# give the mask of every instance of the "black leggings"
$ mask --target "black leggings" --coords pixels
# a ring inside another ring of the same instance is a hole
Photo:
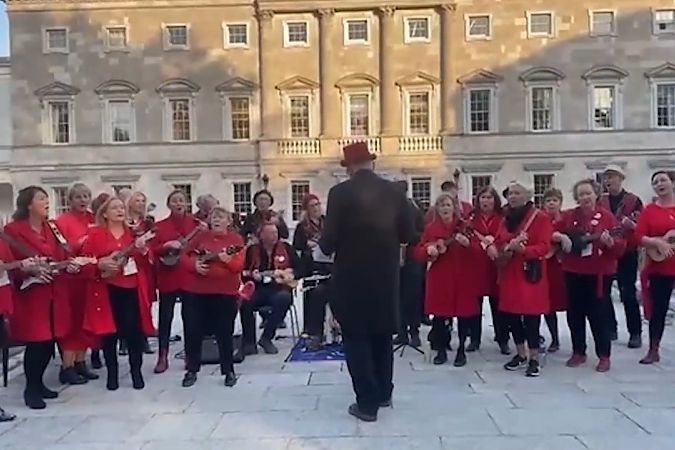
[[[159,301],[159,314],[158,335],[159,347],[160,351],[169,349],[169,342],[174,314],[174,310],[177,299],[184,294],[180,291],[173,291],[171,292],[160,292]]]
[[[430,341],[432,350],[439,351],[447,350],[447,346],[449,345],[451,338],[451,332],[449,327],[451,319],[443,317],[435,316],[432,320],[432,327],[429,334],[428,340]],[[458,350],[463,350],[464,348],[465,342],[475,324],[477,317],[457,317],[458,325],[459,345]]]
[[[506,315],[515,344],[520,345],[526,342],[529,349],[539,349],[539,342],[540,336],[539,332],[541,320],[541,315],[527,315],[508,313]]]
[[[652,309],[651,318],[649,322],[649,335],[651,341],[660,341],[663,335],[664,331],[666,317],[673,288],[675,281],[675,276],[669,275],[660,275],[654,274],[649,276],[649,287],[652,303]]]
[[[498,308],[498,300],[495,296],[490,296],[489,301],[492,317],[493,327],[495,335],[495,341],[501,344],[507,343],[509,339],[509,335],[508,324],[502,312]],[[480,307],[480,312],[471,333],[471,341],[480,344],[482,337],[482,325],[483,299],[482,295],[478,300]]]
[[[611,351],[611,343],[610,336],[612,325],[612,320],[610,292],[612,277],[603,275],[602,282],[602,293],[598,296],[598,275],[581,274],[566,272],[565,276],[568,301],[567,320],[570,331],[573,350],[575,354],[586,355],[586,322],[588,318],[595,343],[595,349],[597,357],[610,357]]]
[[[549,331],[551,335],[552,344],[559,344],[559,336],[558,325],[557,312],[553,312],[545,315],[545,320]]]
[[[44,386],[43,377],[50,360],[54,354],[54,340],[49,341],[33,342],[27,343],[24,355],[23,367],[26,379],[26,391],[38,393]]]
[[[111,285],[108,285],[109,297],[117,333],[103,336],[103,351],[107,368],[118,368],[117,353],[117,345],[118,339],[123,339],[127,342],[129,362],[132,371],[140,371],[144,346],[144,335],[142,330],[140,314],[140,307],[136,288],[123,288]]]
[[[324,337],[324,325],[326,314],[326,306],[328,303],[329,285],[324,283],[311,290],[306,291],[303,304],[305,308],[304,311],[304,326],[305,330],[310,336],[319,337]]]

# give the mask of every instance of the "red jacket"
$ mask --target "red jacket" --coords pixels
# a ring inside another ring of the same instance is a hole
[[[541,268],[541,279],[536,283],[532,283],[526,280],[523,268],[526,260],[542,260],[550,249],[552,233],[552,226],[548,217],[531,206],[517,228],[511,233],[506,227],[506,220],[502,222],[496,237],[496,246],[500,251],[525,228],[531,214],[537,214],[526,231],[528,236],[524,253],[515,253],[498,269],[499,289],[499,309],[504,312],[516,314],[535,315],[548,313],[550,309],[549,293],[546,264],[542,263]]]
[[[234,231],[226,234],[217,234],[210,230],[199,234],[186,249],[180,260],[187,274],[185,291],[200,294],[214,294],[237,295],[241,284],[241,272],[244,266],[245,254],[243,237]],[[224,263],[218,259],[208,263],[209,269],[207,275],[199,275],[194,268],[197,257],[196,251],[205,251],[220,252],[230,246],[237,246],[241,248],[228,263]]]
[[[638,242],[644,237],[659,237],[664,235],[669,231],[675,229],[675,207],[663,207],[653,203],[646,206],[639,218],[635,231],[635,235]],[[675,256],[660,262],[653,261],[649,259],[644,272],[648,274],[675,275]]]
[[[567,291],[562,264],[562,255],[560,251],[557,251],[546,260],[547,272],[549,287],[550,308],[551,312],[565,311],[568,305],[567,298]],[[560,231],[560,227],[562,216],[556,217],[547,214],[552,224],[554,231]],[[551,251],[555,250],[552,247]]]
[[[10,315],[13,310],[13,287],[6,272],[3,272],[0,276],[0,315]],[[4,241],[0,241],[0,262],[9,263],[15,261],[15,259],[8,246]]]
[[[597,239],[590,243],[592,251],[588,256],[571,253],[563,255],[562,260],[563,270],[570,273],[585,274],[612,275],[616,273],[618,260],[623,254],[626,248],[626,240],[620,235],[615,235],[614,244],[611,248],[605,246]],[[610,211],[598,206],[595,211],[586,213],[579,207],[564,212],[561,222],[558,227],[559,231],[566,234],[577,232],[584,232],[594,234],[598,234],[605,230],[620,232],[620,225],[618,221]]]
[[[643,205],[639,197],[632,193],[623,190],[623,197],[620,202],[617,210],[615,216],[619,222],[625,217],[629,217],[631,220],[636,221],[636,218],[643,209]],[[634,234],[634,230],[625,230],[624,234],[624,238],[626,242],[626,249],[633,252],[639,245],[639,241]],[[598,206],[611,212],[611,208],[610,197],[608,193],[604,193],[598,201]]]
[[[16,290],[14,300],[14,310],[10,323],[10,333],[15,340],[26,342],[34,342],[47,341],[67,335],[71,329],[71,315],[68,291],[68,276],[63,273],[58,273],[50,284],[35,284],[24,290]],[[47,223],[43,223],[41,232],[36,232],[31,226],[28,220],[19,220],[7,224],[4,230],[8,235],[35,251],[35,254],[51,258],[54,262],[66,259],[66,253],[59,245]],[[11,274],[16,286],[20,286],[22,282],[28,275],[19,270],[14,270]],[[17,259],[22,259],[34,255],[24,254],[12,247],[12,254]]]
[[[456,242],[452,242],[445,253],[440,255],[429,267],[426,279],[425,306],[425,312],[436,316],[447,317],[471,317],[479,314],[478,291],[472,274],[476,273],[467,262],[471,252],[470,248],[463,247]],[[415,257],[421,261],[427,261],[427,246],[434,243],[440,239],[447,239],[456,231],[456,222],[447,225],[438,219],[426,225],[424,232],[414,252]]]
[[[108,284],[129,288],[135,287],[138,293],[139,309],[142,331],[148,336],[155,332],[150,314],[150,300],[146,275],[147,259],[140,252],[133,250],[130,257],[135,263],[138,269],[137,273],[125,276],[122,272],[108,279],[102,279],[97,265],[89,265],[82,269],[83,276],[87,278],[86,291],[86,302],[83,328],[91,333],[99,335],[111,334],[117,332],[108,291]],[[122,250],[133,242],[134,238],[132,234],[128,229],[119,239],[115,239],[106,226],[98,226],[91,229],[81,251],[82,255],[100,258],[110,255],[114,251]]]
[[[161,221],[156,224],[156,236],[153,240],[151,249],[153,254],[157,259],[167,251],[164,245],[167,241],[177,240],[189,234],[198,225],[198,221],[191,216],[187,214],[181,217],[172,215]],[[158,260],[156,264],[157,278],[157,287],[160,292],[173,292],[185,289],[187,274],[180,263],[174,266],[165,266]]]
[[[88,229],[94,225],[94,217],[92,213],[87,211],[83,213],[79,212],[69,211],[59,215],[55,221],[59,229],[66,239],[74,254],[78,253],[86,236]]]
[[[475,281],[479,296],[496,296],[498,291],[497,280],[497,268],[495,262],[489,258],[478,237],[474,234],[471,239],[471,252],[469,261],[466,262],[472,267],[472,271],[476,277]],[[487,216],[478,212],[472,215],[471,220],[471,225],[474,231],[481,234],[484,237],[492,236],[493,240],[496,235],[503,219],[500,214],[495,214]]]

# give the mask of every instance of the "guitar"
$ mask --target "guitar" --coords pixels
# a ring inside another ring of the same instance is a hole
[[[212,251],[208,250],[195,250],[194,252],[197,256],[197,258],[200,263],[207,264],[218,259],[221,252]],[[233,255],[239,252],[245,248],[243,246],[235,245],[231,245],[223,249],[227,255]]]
[[[134,248],[137,240],[142,239],[149,239],[153,237],[157,229],[153,228],[136,237],[134,240],[121,250],[117,250],[111,253],[110,256],[115,263],[120,267],[124,265],[128,259],[131,252]],[[106,271],[101,273],[101,278],[109,278],[115,274],[117,270],[110,272]]]
[[[96,264],[99,259],[92,257],[87,257],[79,256],[60,261],[53,261],[49,259],[38,257],[38,266],[45,268],[49,271],[50,274],[57,274],[71,264],[75,264],[79,266],[82,266],[90,264]],[[24,290],[35,284],[47,284],[45,281],[36,276],[30,276],[22,281],[22,283],[19,289]]]
[[[208,228],[204,222],[199,221],[199,224],[191,231],[185,236],[178,239],[179,244],[180,244],[178,248],[167,248],[162,256],[159,257],[159,261],[164,265],[169,267],[174,266],[179,263],[181,252],[190,241],[200,232]]]
[[[647,256],[653,261],[657,262],[661,262],[669,258],[660,250],[649,246],[646,250]],[[661,239],[663,239],[670,245],[671,249],[675,250],[675,229],[674,229],[667,232]]]
[[[298,283],[293,274],[293,270],[289,268],[290,269],[282,269],[262,271],[256,272],[260,275],[262,284],[267,284],[273,281],[280,285],[284,285],[291,288],[295,288]],[[253,277],[254,271],[247,270],[242,272],[242,275],[246,277]]]

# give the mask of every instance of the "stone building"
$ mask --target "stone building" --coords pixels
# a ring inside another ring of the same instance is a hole
[[[0,217],[4,217],[10,214],[12,207],[13,198],[12,187],[9,169],[9,165],[11,158],[12,130],[11,110],[10,106],[11,86],[11,66],[9,58],[4,57],[0,57]]]
[[[194,195],[212,191],[225,205],[242,212],[250,208],[250,195],[267,181],[290,222],[297,218],[300,200],[308,190],[323,195],[346,175],[337,165],[343,144],[364,139],[378,156],[378,169],[389,177],[409,179],[412,196],[428,204],[444,179],[457,179],[465,199],[486,182],[501,186],[516,177],[530,179],[539,195],[551,184],[568,191],[575,179],[598,174],[610,162],[625,167],[629,187],[645,197],[650,195],[648,174],[656,168],[675,168],[675,2],[671,0],[541,0],[536,2],[521,0],[339,0],[174,0],[170,3],[156,0],[7,0],[11,29],[13,134],[11,176],[15,187],[37,182],[52,189],[58,209],[62,207],[64,188],[78,179],[98,190],[130,186],[145,191],[158,204],[173,187],[187,188]]]

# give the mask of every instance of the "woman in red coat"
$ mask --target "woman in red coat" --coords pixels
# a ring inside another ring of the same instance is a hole
[[[566,211],[558,228],[566,236],[560,241],[564,254],[562,263],[565,274],[568,301],[567,318],[572,340],[573,354],[567,362],[567,367],[577,367],[586,362],[586,319],[589,322],[595,343],[595,348],[599,361],[596,368],[597,372],[607,372],[610,368],[611,341],[610,328],[612,320],[610,306],[612,277],[616,273],[618,260],[624,252],[626,244],[620,233],[614,236],[615,232],[621,230],[619,223],[611,211],[598,206],[597,201],[600,194],[600,187],[593,179],[584,179],[574,184],[573,195],[579,206],[572,210]]]
[[[548,254],[546,263],[549,286],[550,312],[544,316],[551,336],[551,343],[547,351],[553,353],[558,351],[560,347],[557,314],[558,311],[565,311],[567,308],[567,297],[566,288],[562,266],[562,258],[560,246],[560,242],[563,238],[562,234],[557,230],[562,219],[561,209],[563,200],[563,194],[559,189],[554,188],[547,190],[544,194],[544,211],[550,219],[554,230],[552,241],[552,247]]]
[[[415,256],[420,260],[425,260],[430,262],[426,280],[425,303],[425,313],[434,315],[429,338],[432,348],[437,351],[434,364],[444,364],[447,360],[446,350],[450,340],[450,333],[447,322],[453,317],[458,317],[459,344],[454,364],[458,367],[466,365],[465,342],[479,313],[479,305],[476,299],[476,289],[471,274],[471,266],[466,263],[471,253],[469,240],[462,232],[459,221],[456,216],[454,199],[448,194],[441,194],[436,201],[435,206],[436,218],[426,226],[419,243],[415,249]]]
[[[232,388],[237,382],[233,362],[233,344],[232,339],[234,324],[238,309],[238,294],[241,283],[241,272],[244,266],[245,255],[243,237],[236,232],[230,230],[231,214],[221,207],[215,207],[209,215],[210,229],[197,236],[187,248],[182,258],[183,267],[188,273],[185,296],[182,304],[185,333],[186,373],[182,383],[183,387],[189,387],[195,384],[201,364],[202,340],[207,331],[215,333],[218,345],[221,375],[225,376],[224,385]],[[210,260],[203,259],[209,256]]]
[[[128,346],[132,382],[134,389],[143,389],[145,385],[141,371],[143,348],[143,338],[154,331],[148,307],[150,301],[144,271],[140,270],[148,253],[147,240],[155,236],[150,232],[136,238],[127,226],[125,206],[121,199],[112,196],[99,208],[96,218],[97,226],[91,230],[81,249],[82,254],[98,258],[98,265],[87,267],[84,272],[88,279],[87,288],[87,305],[85,310],[84,329],[102,337],[104,354],[107,371],[107,389],[116,390],[119,386],[117,354],[117,337],[125,338]],[[119,257],[116,252],[123,252]]]
[[[86,299],[83,282],[76,276],[71,276],[69,281],[68,292],[70,303],[72,328],[69,333],[58,341],[62,354],[62,368],[59,374],[59,378],[62,384],[78,385],[83,384],[90,380],[95,380],[100,377],[87,369],[85,358],[87,349],[96,345],[93,336],[83,331],[82,324]],[[56,224],[66,240],[73,255],[78,254],[89,228],[93,225],[94,217],[89,208],[91,201],[91,191],[87,186],[81,183],[76,183],[70,188],[68,195],[69,211],[63,213],[55,220]]]
[[[495,340],[499,345],[502,354],[509,355],[510,351],[508,344],[509,338],[508,327],[504,320],[504,316],[499,312],[497,294],[498,289],[497,282],[497,268],[494,260],[489,257],[486,251],[487,247],[492,244],[502,221],[501,202],[498,194],[492,186],[486,186],[481,189],[476,196],[474,213],[470,216],[470,224],[473,234],[471,241],[471,252],[470,259],[467,263],[473,267],[473,271],[477,277],[476,286],[479,291],[477,300],[480,306],[480,311],[474,328],[471,334],[471,342],[467,348],[467,352],[473,352],[480,348],[482,332],[482,307],[484,297],[488,297],[491,309]]]
[[[531,200],[532,191],[526,184],[514,181],[509,186],[507,190],[508,207],[493,246],[488,247],[489,254],[496,258],[499,254],[499,309],[506,314],[518,353],[503,367],[507,370],[516,370],[527,365],[526,376],[535,377],[539,375],[538,353],[539,349],[539,332],[541,315],[550,312],[546,266],[543,259],[549,250],[552,234],[552,227],[549,219],[537,210]]]
[[[639,363],[644,364],[652,364],[660,361],[659,348],[665,325],[665,321],[675,280],[675,254],[672,243],[668,242],[663,236],[675,229],[675,200],[673,176],[663,171],[653,173],[651,180],[652,186],[657,196],[656,201],[645,208],[639,217],[635,232],[638,242],[647,249],[657,250],[666,258],[662,261],[658,262],[647,257],[647,264],[645,268],[645,274],[648,281],[649,301],[651,308],[645,308],[645,316],[648,310],[650,344],[648,353]]]
[[[28,274],[17,270],[12,272],[12,277],[17,286],[24,286],[15,292],[14,310],[10,324],[10,334],[14,340],[27,343],[24,355],[24,370],[26,377],[26,387],[24,393],[24,399],[27,406],[32,409],[44,409],[46,405],[43,399],[52,399],[58,397],[58,393],[47,388],[43,382],[43,375],[54,352],[54,340],[65,337],[71,330],[71,317],[70,302],[68,294],[69,276],[60,271],[55,272],[46,262],[51,261],[57,262],[68,260],[64,250],[59,244],[48,223],[49,201],[47,193],[41,187],[30,186],[19,191],[16,202],[16,210],[13,216],[14,220],[5,227],[4,232],[18,243],[12,247],[12,253],[16,260],[34,256],[39,258],[40,264],[35,265]],[[81,268],[72,261],[67,267],[67,272],[76,273]]]

